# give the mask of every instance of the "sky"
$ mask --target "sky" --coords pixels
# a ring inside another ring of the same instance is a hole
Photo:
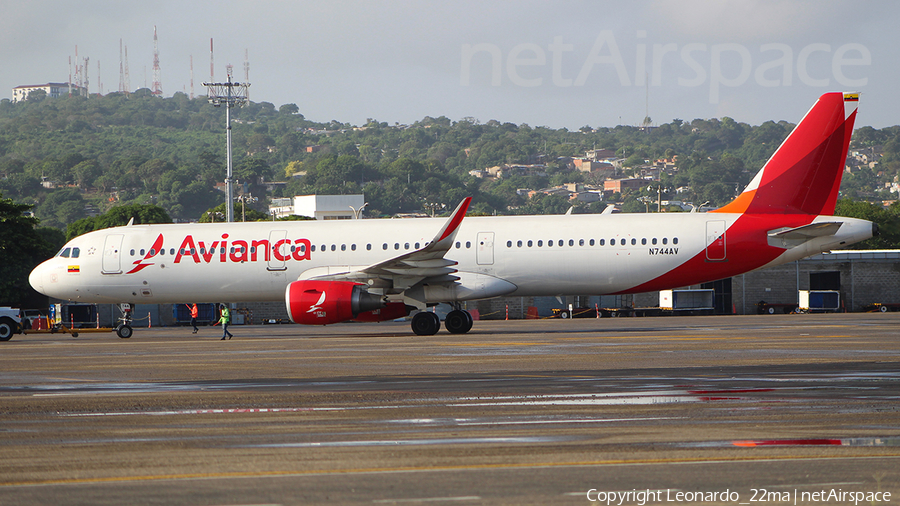
[[[210,81],[210,38],[214,40],[214,81],[226,80],[226,64],[234,65],[234,81],[250,83],[250,101],[295,105],[309,121],[363,124],[369,119],[402,125],[430,117],[467,118],[571,129],[640,124],[647,115],[655,125],[672,121],[729,117],[755,126],[768,120],[798,122],[820,94],[831,91],[861,91],[857,125],[879,128],[900,124],[900,106],[895,91],[900,80],[900,43],[895,26],[900,17],[900,2],[823,0],[796,1],[752,0],[736,1],[474,0],[190,1],[157,0],[153,3],[111,0],[5,2],[0,22],[0,99],[11,98],[15,86],[69,81],[69,62],[87,58],[90,93],[118,91],[120,79],[120,39],[127,48],[131,89],[153,86],[153,30],[157,28],[161,89],[166,98],[177,92],[191,93],[191,57],[195,97],[207,94],[202,83]],[[249,63],[249,80],[244,77],[245,54]]]

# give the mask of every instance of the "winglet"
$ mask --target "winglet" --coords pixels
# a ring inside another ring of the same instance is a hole
[[[433,243],[436,244],[448,238],[451,243],[466,213],[471,201],[472,197],[466,197],[453,212],[451,216],[435,237]]]

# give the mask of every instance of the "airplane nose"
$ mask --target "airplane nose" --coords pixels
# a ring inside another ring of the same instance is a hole
[[[29,283],[34,289],[40,293],[44,293],[43,290],[43,271],[44,273],[43,263],[32,270],[29,276]]]

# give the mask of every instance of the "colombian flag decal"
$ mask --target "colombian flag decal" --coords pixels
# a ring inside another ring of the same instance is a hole
[[[69,265],[68,268],[68,272],[71,273],[80,273],[80,266],[76,265]]]

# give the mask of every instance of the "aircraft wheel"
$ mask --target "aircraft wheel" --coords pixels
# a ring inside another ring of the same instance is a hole
[[[423,311],[416,314],[412,319],[411,325],[413,332],[417,335],[422,335],[424,336],[436,334],[440,328],[440,320],[437,314],[427,311]]]
[[[773,307],[768,307],[767,309],[767,313],[771,315],[771,314],[775,314],[775,308]]]
[[[444,324],[449,333],[460,334],[468,332],[473,327],[473,320],[471,315],[469,312],[461,310],[454,310],[447,314]]]
[[[880,312],[886,312],[888,311],[888,307],[884,306],[881,306],[879,309]]]
[[[0,319],[0,341],[6,341],[10,340],[13,334],[18,330],[16,322],[12,318],[5,317]]]
[[[122,324],[124,325],[119,325],[116,329],[116,333],[120,338],[125,339],[129,338],[133,335],[133,330],[131,326]]]

